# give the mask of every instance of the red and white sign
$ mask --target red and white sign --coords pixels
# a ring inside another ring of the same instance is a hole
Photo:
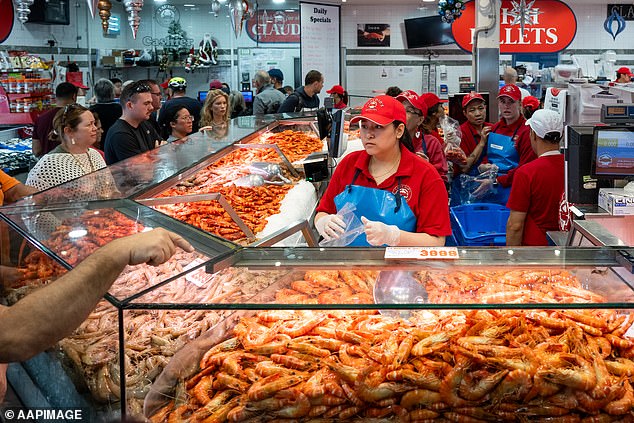
[[[300,17],[298,11],[273,10],[265,9],[263,10],[258,10],[256,14],[247,20],[247,32],[249,37],[254,41],[261,43],[300,43]]]
[[[0,43],[4,42],[8,38],[12,31],[13,27],[14,19],[14,15],[13,2],[8,0],[0,0]]]
[[[536,0],[532,2],[527,2],[528,7],[522,12],[517,1],[503,0],[500,12],[500,53],[554,53],[565,49],[575,39],[577,27],[576,16],[569,6],[559,0]],[[466,8],[461,17],[452,24],[452,33],[457,44],[464,50],[472,51],[473,34],[475,26],[475,1],[466,3]],[[524,32],[522,35],[521,24],[522,20],[524,24]]]

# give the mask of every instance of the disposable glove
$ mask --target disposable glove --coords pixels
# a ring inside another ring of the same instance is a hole
[[[338,215],[334,214],[328,214],[315,221],[315,226],[320,235],[327,241],[340,238],[345,232],[345,223]]]
[[[361,217],[361,220],[364,225],[364,229],[368,243],[373,246],[383,246],[381,245],[395,246],[399,244],[400,240],[400,229],[394,225],[387,225],[378,221],[371,221],[364,217]]]

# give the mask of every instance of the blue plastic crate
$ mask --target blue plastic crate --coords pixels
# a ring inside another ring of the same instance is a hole
[[[495,204],[483,203],[474,203],[451,207],[450,212],[453,234],[458,245],[471,246],[483,246],[506,245],[506,224],[509,216],[510,210],[503,206]]]

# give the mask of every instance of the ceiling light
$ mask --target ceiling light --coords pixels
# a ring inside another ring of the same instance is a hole
[[[277,4],[285,3],[285,0],[272,0],[272,3]]]
[[[421,0],[424,2],[434,2],[437,0]]]
[[[154,0],[155,3],[162,3],[166,2],[166,0]]]
[[[195,7],[195,5],[193,4],[183,4],[184,7]]]

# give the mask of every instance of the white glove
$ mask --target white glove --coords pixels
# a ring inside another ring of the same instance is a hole
[[[345,232],[345,228],[346,226],[342,219],[338,215],[334,214],[328,214],[315,221],[315,226],[320,235],[327,241],[340,238]]]
[[[364,225],[364,229],[368,243],[374,246],[379,246],[383,245],[394,246],[398,245],[400,241],[400,229],[394,225],[387,225],[378,221],[371,221],[364,217],[361,217],[361,220]]]
[[[499,170],[498,166],[494,164],[490,163],[486,163],[478,166],[478,171],[480,174],[490,170],[496,172]]]

